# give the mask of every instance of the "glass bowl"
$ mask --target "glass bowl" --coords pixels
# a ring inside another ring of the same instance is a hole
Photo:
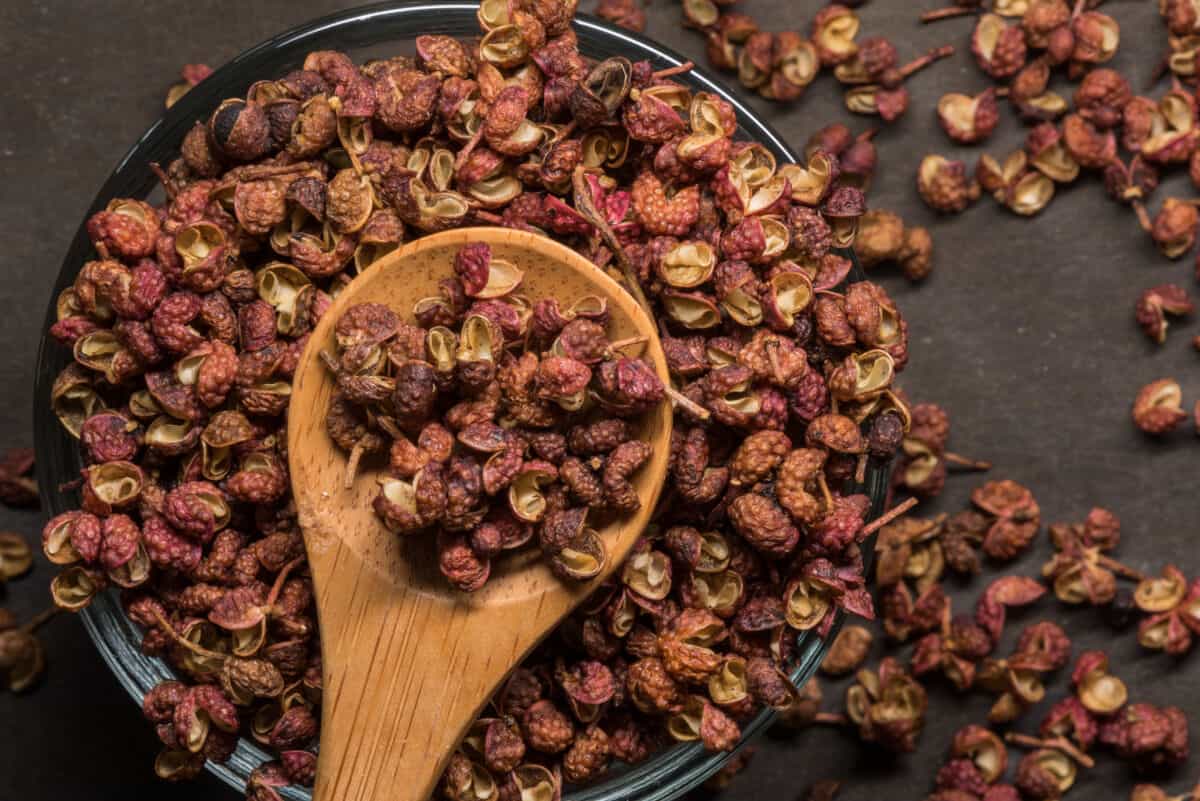
[[[411,51],[411,43],[418,34],[444,34],[466,38],[477,33],[476,3],[384,3],[339,12],[287,31],[239,55],[191,91],[143,134],[118,164],[89,207],[88,218],[116,197],[154,198],[159,183],[148,165],[173,160],[185,133],[223,99],[243,95],[255,79],[282,75],[299,67],[308,51],[331,49],[346,51],[359,63],[366,59]],[[669,747],[639,765],[611,770],[602,781],[583,788],[567,788],[566,801],[668,801],[692,789],[724,765],[735,752],[707,753],[698,742]],[[165,662],[140,653],[141,632],[122,613],[116,591],[102,593],[81,615],[85,628],[113,674],[138,704],[151,687],[174,676]],[[71,359],[68,351],[43,334],[38,356],[34,406],[38,482],[44,488],[56,488],[78,477],[82,464],[77,442],[62,429],[49,406],[52,381]],[[588,57],[600,59],[615,55],[648,60],[658,69],[681,65],[686,59],[646,38],[583,15],[575,23],[580,49]],[[756,140],[770,149],[782,163],[798,159],[781,137],[717,81],[698,68],[675,79],[724,98],[737,110],[740,139]],[[43,332],[55,321],[55,299],[61,290],[72,284],[80,268],[94,253],[82,223],[69,247],[49,302]],[[233,757],[225,765],[206,764],[209,770],[240,792],[251,770],[270,756],[255,743],[243,737]],[[797,662],[790,676],[798,688],[810,679],[824,655],[828,642],[809,632],[798,636]],[[871,517],[881,514],[887,490],[888,466],[872,464],[862,491],[871,496]],[[46,489],[42,497],[51,515],[78,507],[77,493]],[[775,713],[766,709],[744,725],[739,749],[769,726]],[[289,785],[280,794],[291,801],[312,801],[309,789]],[[857,261],[852,276],[861,279]]]

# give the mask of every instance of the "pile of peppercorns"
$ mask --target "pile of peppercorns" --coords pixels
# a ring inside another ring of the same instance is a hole
[[[606,334],[607,301],[595,296],[582,297],[564,309],[556,298],[530,299],[515,294],[524,276],[514,264],[492,256],[489,245],[473,242],[454,256],[455,279],[442,282],[446,297],[418,300],[414,313],[420,325],[406,323],[386,305],[365,302],[346,309],[334,327],[339,354],[321,353],[338,383],[325,420],[330,438],[350,455],[348,483],[362,455],[387,453],[388,467],[373,507],[388,529],[402,536],[435,531],[441,572],[453,586],[468,593],[482,588],[490,575],[492,560],[535,539],[556,575],[577,581],[595,578],[609,561],[596,528],[602,518],[636,512],[642,503],[630,480],[650,456],[651,445],[636,438],[632,424],[666,398],[662,382],[647,361],[620,352],[645,343],[645,336],[613,343]]]
[[[225,102],[184,140],[181,159],[159,171],[169,195],[165,209],[120,199],[88,224],[99,256],[60,299],[55,334],[76,356],[53,390],[59,419],[84,445],[83,509],[54,518],[43,533],[46,555],[65,568],[52,587],[59,607],[80,610],[109,583],[122,587],[126,613],[146,631],[142,650],[167,659],[180,676],[149,693],[143,710],[165,744],[155,770],[176,780],[228,758],[239,734],[253,737],[280,755],[254,772],[248,795],[273,800],[282,784],[312,784],[321,687],[318,635],[282,450],[290,375],[312,327],[353,273],[421,233],[467,224],[509,225],[562,238],[615,275],[661,319],[678,418],[663,509],[623,567],[512,676],[453,757],[439,791],[450,801],[547,795],[601,776],[613,760],[638,762],[674,740],[728,750],[740,740],[739,722],[766,705],[790,725],[850,725],[862,739],[899,752],[916,748],[929,706],[920,678],[933,675],[995,696],[990,723],[1016,721],[1069,661],[1070,642],[1054,622],[1030,624],[1009,657],[993,658],[1009,607],[1036,603],[1046,587],[1020,575],[995,578],[969,615],[954,615],[940,583],[945,570],[968,576],[1024,552],[1040,528],[1040,505],[1013,481],[990,481],[972,493],[974,509],[934,520],[886,519],[865,525],[866,499],[852,490],[869,463],[903,452],[894,487],[923,498],[939,494],[949,466],[989,467],[948,451],[949,419],[933,404],[910,405],[892,382],[907,360],[907,327],[884,290],[866,282],[844,285],[851,265],[832,249],[854,247],[868,266],[894,260],[913,281],[930,271],[930,235],[885,212],[863,212],[876,157],[872,136],[832,124],[812,136],[802,165],[780,165],[760,146],[735,141],[732,108],[640,63],[583,60],[569,30],[572,2],[483,3],[479,43],[420,36],[416,54],[356,67],[342,53],[313,53],[300,70]],[[355,310],[329,360],[342,393],[329,418],[330,433],[353,458],[387,452],[394,476],[376,508],[394,530],[415,531],[446,520],[416,506],[419,480],[444,463],[466,492],[453,537],[440,537],[446,575],[467,591],[487,580],[487,560],[506,545],[586,529],[580,510],[611,503],[606,468],[635,443],[620,416],[558,430],[581,383],[537,378],[549,358],[583,362],[603,406],[632,401],[610,352],[593,362],[554,349],[596,341],[596,309],[543,305],[524,316],[474,253],[406,327],[388,309]],[[1005,743],[982,726],[964,728],[935,784],[937,801],[1058,799],[1097,742],[1141,767],[1174,765],[1187,755],[1187,723],[1177,709],[1129,703],[1102,654],[1085,653],[1071,675],[1075,692],[1055,705],[1036,738],[1010,733],[1009,743],[1034,748],[1004,785]],[[824,65],[849,86],[847,107],[893,120],[908,107],[903,79],[947,48],[902,68],[886,40],[854,41],[859,23],[848,3],[819,13],[811,36],[761,33],[748,17],[684,0],[709,37],[710,55],[768,98],[795,99]],[[1067,109],[1043,84],[1056,63],[1080,75],[1116,48],[1108,18],[1080,4],[1062,20],[1058,2],[996,0],[971,39],[980,67],[1014,85],[938,104],[943,128],[958,143],[986,140],[1005,93],[1024,117],[1044,123]],[[1145,613],[1138,637],[1145,647],[1183,653],[1200,627],[1200,595],[1173,567],[1151,580],[1111,559],[1120,528],[1112,514],[1095,509],[1083,523],[1050,527],[1058,553],[1042,570],[1059,600],[1104,606],[1114,620]],[[977,181],[1016,213],[1035,214],[1083,166],[1103,167],[1110,192],[1132,202],[1154,187],[1150,133],[1129,166],[1082,157],[1112,138],[1111,75],[1090,71],[1062,131],[1039,124],[1022,155],[981,162]],[[821,712],[816,681],[797,691],[785,677],[797,631],[829,632],[837,609],[873,615],[858,544],[877,527],[883,628],[892,641],[917,640],[908,667],[893,657],[861,670],[875,637],[860,625],[842,629],[822,669],[829,676],[854,675],[843,716]],[[512,509],[486,503],[486,465],[456,465],[455,442],[496,460],[495,475],[562,457],[541,518],[514,525]],[[440,361],[430,334],[440,325],[454,339],[539,335],[550,356]],[[980,192],[960,166],[933,158],[921,166],[921,195],[949,211],[964,207]],[[1166,337],[1167,317],[1191,312],[1186,292],[1165,284],[1142,295],[1137,321],[1156,342]],[[1166,253],[1185,252],[1194,238],[1195,208],[1172,200],[1149,226]],[[1157,431],[1179,424],[1178,387],[1167,382],[1145,403]],[[396,393],[401,386],[465,392],[459,415],[430,420],[428,393]],[[604,0],[599,12],[636,30],[645,22],[635,0]],[[522,434],[495,451],[479,447],[510,413]],[[1180,99],[1173,94],[1156,113],[1170,123]],[[190,69],[174,98],[206,73]],[[1025,65],[1027,47],[1046,54]]]
[[[871,465],[886,465],[911,427],[908,406],[892,385],[907,361],[907,324],[886,292],[868,281],[847,282],[855,240],[874,157],[869,135],[841,147],[810,146],[802,164],[782,164],[761,144],[733,141],[737,119],[729,103],[672,80],[689,66],[660,71],[617,57],[591,63],[580,55],[570,26],[574,2],[483,3],[479,41],[418,36],[415,54],[355,65],[341,52],[312,52],[298,71],[254,84],[245,98],[228,99],[184,138],[179,159],[157,168],[168,198],[160,209],[136,199],[115,200],[87,224],[97,253],[60,298],[52,335],[75,355],[52,389],[54,410],[83,448],[82,508],[55,517],[44,529],[44,552],[63,569],[51,588],[60,608],[80,609],[113,584],[149,655],[166,659],[179,677],[150,691],[143,707],[164,745],[155,770],[178,780],[229,758],[240,736],[252,737],[280,756],[253,772],[248,793],[268,800],[283,783],[312,783],[321,694],[319,633],[284,453],[290,379],[313,326],[355,272],[421,234],[474,223],[506,226],[553,235],[611,272],[660,323],[673,385],[656,385],[641,361],[606,353],[599,308],[508,302],[519,276],[482,251],[470,250],[407,327],[383,307],[356,307],[338,322],[339,353],[326,354],[341,391],[326,422],[350,462],[387,449],[392,472],[375,507],[397,532],[451,521],[459,531],[441,539],[444,572],[463,590],[479,586],[495,549],[533,535],[559,555],[579,541],[589,503],[628,508],[628,477],[643,456],[620,419],[666,394],[677,406],[668,485],[652,526],[619,570],[508,681],[451,761],[440,790],[450,800],[548,793],[602,776],[612,761],[638,762],[673,741],[699,741],[717,751],[738,743],[741,723],[762,708],[803,709],[806,700],[787,679],[799,632],[828,633],[840,609],[872,616],[859,544],[888,517],[867,524],[868,499],[856,489]],[[490,502],[506,480],[539,488],[551,456],[562,456],[558,485],[519,498],[522,513],[542,508],[543,517],[514,525],[512,505]],[[585,393],[609,417],[560,431],[561,413]],[[890,674],[870,704],[883,711],[912,699]],[[453,453],[454,442],[483,453],[503,439],[494,469]],[[930,247],[917,236],[906,261],[926,272]],[[434,420],[432,389],[460,401]],[[521,355],[502,346],[528,338],[549,350]]]

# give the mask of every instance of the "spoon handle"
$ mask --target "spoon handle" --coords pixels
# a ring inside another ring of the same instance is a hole
[[[500,683],[547,624],[531,614],[504,621],[469,604],[390,582],[345,546],[339,545],[311,557],[321,619],[324,679],[321,745],[314,796],[317,801],[423,801],[431,796],[455,746]],[[536,621],[537,631],[524,624]]]

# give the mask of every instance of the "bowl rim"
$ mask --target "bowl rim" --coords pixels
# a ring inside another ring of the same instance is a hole
[[[302,48],[331,33],[377,22],[430,13],[475,15],[478,3],[385,0],[332,13],[293,27],[237,54],[157,119],[122,156],[96,194],[64,256],[47,307],[38,350],[33,402],[37,481],[42,488],[42,505],[49,516],[75,507],[59,483],[79,466],[78,446],[61,428],[49,405],[51,387],[63,360],[64,349],[47,334],[56,317],[56,297],[71,283],[92,250],[86,227],[87,220],[115,197],[146,196],[157,182],[146,160],[145,150],[170,142],[173,150],[194,121],[202,119],[222,100],[226,83],[244,82],[241,76],[280,48]],[[776,714],[766,708],[742,726],[742,737],[731,752],[706,753],[700,743],[678,743],[625,770],[611,771],[600,782],[563,793],[565,801],[612,801],[635,798],[639,801],[668,801],[694,788],[719,769],[769,726]],[[146,679],[164,680],[174,677],[164,661],[143,656],[133,644],[142,636],[122,612],[114,591],[108,590],[79,614],[85,629],[114,677],[136,703],[141,704]],[[730,102],[742,131],[782,160],[797,161],[798,157],[778,132],[719,80],[697,65],[684,79]],[[606,40],[604,44],[672,68],[690,60],[644,35],[617,27],[587,14],[577,14],[572,26]],[[207,770],[237,792],[243,789],[248,772],[270,756],[256,743],[243,736],[233,757],[225,764],[204,763]],[[807,631],[798,634],[796,664],[789,676],[798,688],[812,677],[845,616],[840,612],[825,639]],[[889,468],[871,463],[862,491],[871,498],[870,518],[882,513],[887,491]],[[312,801],[311,789],[290,785],[278,789],[287,801]],[[852,276],[859,281],[864,275],[852,250],[840,251],[853,262]],[[62,441],[67,440],[74,457],[69,464],[60,459]],[[145,663],[145,674],[130,668],[130,659]],[[862,548],[869,563],[869,542]]]

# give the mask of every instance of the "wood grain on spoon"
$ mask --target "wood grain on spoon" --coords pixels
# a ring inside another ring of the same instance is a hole
[[[536,547],[495,561],[488,584],[472,596],[452,590],[438,570],[432,536],[402,539],[386,530],[372,511],[379,470],[365,463],[349,486],[344,485],[348,455],[337,449],[325,431],[325,415],[335,383],[319,357],[321,348],[334,349],[333,325],[346,307],[363,302],[385,303],[411,323],[414,302],[437,294],[437,281],[452,275],[452,257],[466,242],[487,241],[496,257],[510,260],[526,272],[519,292],[533,299],[555,296],[565,303],[589,294],[607,298],[611,315],[609,334],[615,340],[645,336],[645,353],[665,383],[669,377],[655,326],[640,307],[612,278],[575,252],[542,236],[506,229],[472,227],[424,237],[381,259],[339,294],[314,331],[295,376],[289,414],[288,448],[293,491],[314,581],[321,635],[324,676],[320,750],[314,796],[317,801],[421,801],[430,796],[455,746],[511,669],[621,562],[650,519],[666,474],[672,414],[666,402],[639,423],[638,437],[654,445],[653,454],[633,480],[642,502],[639,510],[600,530],[609,558],[602,575],[586,583],[567,583],[553,576]]]

